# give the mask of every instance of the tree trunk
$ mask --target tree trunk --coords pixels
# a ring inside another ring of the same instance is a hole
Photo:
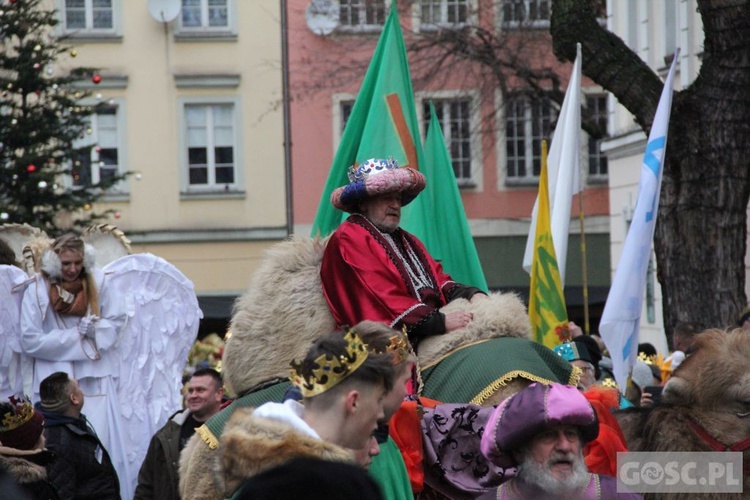
[[[662,288],[665,327],[670,345],[672,331],[677,322],[686,321],[705,327],[735,326],[737,316],[746,303],[744,288],[748,201],[750,194],[748,163],[750,155],[750,7],[747,0],[699,0],[698,5],[703,22],[705,35],[703,61],[699,76],[686,90],[674,94],[655,239],[658,278]],[[614,94],[633,115],[644,130],[649,131],[663,85],[658,77],[619,39],[596,23],[591,2],[578,0],[554,0],[551,28],[555,55],[570,60],[574,57],[576,40],[582,43],[583,73]]]

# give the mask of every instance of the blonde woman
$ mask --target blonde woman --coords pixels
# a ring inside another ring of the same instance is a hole
[[[64,372],[78,381],[86,401],[86,415],[104,446],[110,453],[118,473],[122,474],[124,451],[119,449],[121,439],[120,406],[118,402],[115,377],[118,371],[116,359],[110,351],[115,344],[124,316],[114,311],[119,305],[100,303],[99,291],[103,285],[104,274],[94,267],[94,250],[74,234],[67,234],[56,239],[42,257],[41,272],[36,274],[25,290],[21,314],[21,346],[24,353],[35,360],[32,387],[35,401],[39,401],[39,386],[41,381],[56,372]]]

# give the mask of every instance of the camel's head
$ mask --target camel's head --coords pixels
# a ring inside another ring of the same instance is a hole
[[[738,329],[728,333],[722,330],[712,329],[697,335],[693,346],[686,359],[674,373],[665,387],[662,397],[663,402],[677,405],[703,408],[714,411],[731,412],[750,419],[750,343],[750,333]]]

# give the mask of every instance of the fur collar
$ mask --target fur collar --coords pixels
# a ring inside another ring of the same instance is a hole
[[[49,460],[50,451],[44,450],[34,450],[26,451],[0,446],[0,467],[5,468],[14,478],[19,484],[27,484],[47,480],[47,474],[45,466],[40,464],[42,464]]]
[[[298,457],[315,457],[333,461],[352,462],[353,457],[351,452],[336,445],[304,435],[289,425],[278,421],[254,416],[251,408],[236,410],[224,429],[218,450],[218,461],[215,465],[215,480],[227,498],[238,488],[243,480],[254,475]]]

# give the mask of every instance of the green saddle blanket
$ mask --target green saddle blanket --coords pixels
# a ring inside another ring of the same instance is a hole
[[[429,365],[422,367],[421,374],[424,385],[422,395],[445,403],[466,403],[481,404],[500,387],[519,377],[530,381],[548,384],[554,382],[573,385],[578,385],[579,371],[555,352],[541,344],[526,339],[506,337],[485,340],[459,348]]]

